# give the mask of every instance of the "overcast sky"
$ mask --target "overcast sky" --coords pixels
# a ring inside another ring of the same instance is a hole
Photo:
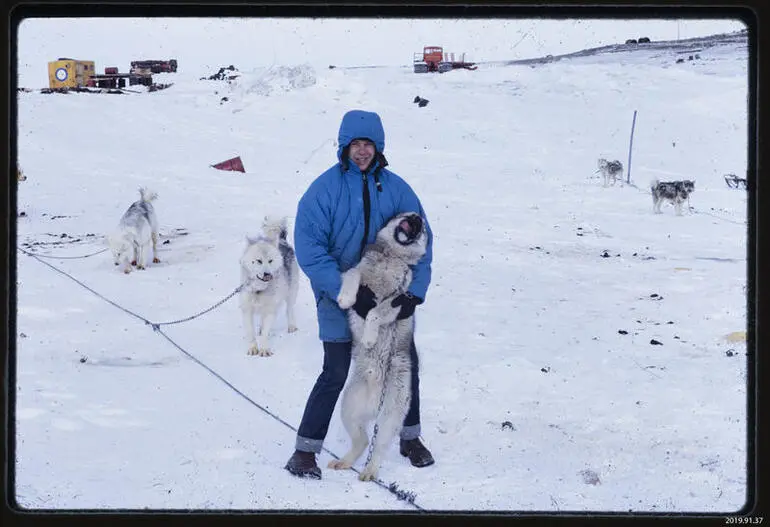
[[[653,40],[673,40],[741,30],[745,27],[741,21],[726,19],[695,20],[669,19],[508,19],[431,19],[185,18],[73,18],[43,19],[25,19],[18,28],[18,70],[20,87],[40,88],[47,85],[47,62],[62,57],[96,61],[97,72],[103,72],[105,66],[118,66],[121,72],[128,71],[130,60],[177,58],[180,72],[233,64],[243,70],[263,65],[308,63],[321,67],[331,64],[342,66],[365,65],[411,65],[413,54],[426,45],[441,45],[447,52],[466,53],[467,60],[484,61],[538,57],[549,54],[561,54],[646,36]],[[319,45],[334,41],[336,46]],[[193,72],[203,75],[209,70]]]

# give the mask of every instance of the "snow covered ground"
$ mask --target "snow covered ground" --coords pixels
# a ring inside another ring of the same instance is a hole
[[[404,177],[420,196],[435,233],[433,282],[417,316],[417,345],[421,359],[422,436],[438,462],[424,470],[411,467],[394,444],[379,473],[383,482],[414,493],[414,504],[425,510],[723,512],[739,510],[746,501],[746,346],[739,333],[746,329],[746,192],[726,187],[723,173],[746,174],[748,55],[745,42],[701,49],[696,60],[666,49],[587,56],[534,66],[484,66],[475,71],[414,75],[408,68],[328,69],[325,64],[234,64],[243,74],[232,83],[199,79],[217,70],[187,62],[174,74],[155,75],[156,82],[174,82],[167,90],[119,95],[18,93],[18,157],[27,179],[18,186],[18,244],[22,249],[55,258],[36,259],[18,251],[15,394],[15,499],[26,509],[229,509],[414,510],[414,506],[351,472],[326,470],[330,454],[321,454],[322,481],[295,479],[282,468],[292,451],[305,400],[322,366],[310,283],[302,276],[297,310],[299,331],[290,335],[281,316],[272,337],[277,353],[269,358],[247,356],[236,298],[191,321],[161,327],[162,334],[122,309],[155,323],[178,320],[201,312],[226,297],[239,283],[238,260],[247,234],[255,234],[265,213],[295,214],[297,200],[316,176],[334,163],[339,122],[344,112],[355,107],[380,112],[386,131],[386,154],[392,169]],[[105,248],[105,239],[142,184],[158,191],[162,262],[128,276],[118,272],[107,253],[76,259]],[[696,180],[691,209],[678,218],[669,204],[653,215],[648,183],[652,178]],[[626,162],[633,111],[637,113],[631,173],[632,185],[603,188],[595,170],[598,156]],[[339,456],[345,452],[348,439],[335,411],[325,447]],[[247,173],[217,171],[209,165],[240,155]],[[411,101],[418,95],[431,101],[421,109]]]

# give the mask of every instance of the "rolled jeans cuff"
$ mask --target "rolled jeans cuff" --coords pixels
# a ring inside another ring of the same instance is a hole
[[[307,452],[312,452],[318,454],[321,452],[323,444],[323,440],[306,438],[305,437],[297,436],[295,445],[295,449],[300,451]]]
[[[408,440],[417,439],[420,435],[421,431],[421,427],[419,423],[417,424],[403,427],[400,433],[400,438],[404,440]]]

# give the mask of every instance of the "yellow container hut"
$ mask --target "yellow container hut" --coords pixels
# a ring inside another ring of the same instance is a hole
[[[94,65],[94,61],[84,61],[65,58],[58,58],[60,59],[48,63],[49,81],[49,87],[53,89],[60,88],[68,88],[83,87],[87,86],[90,79],[95,73]]]

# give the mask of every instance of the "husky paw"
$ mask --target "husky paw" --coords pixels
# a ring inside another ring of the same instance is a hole
[[[141,270],[145,270],[147,268],[143,265],[137,265],[137,269]]]
[[[132,260],[131,263],[132,266],[136,266],[137,265],[137,261],[136,260]]]
[[[337,298],[337,302],[340,308],[345,309],[352,307],[355,302],[356,298],[356,294],[346,294],[345,292],[341,292]]]
[[[250,346],[248,350],[248,355],[252,356],[256,356],[265,357],[273,355],[273,352],[268,348],[264,347],[260,348],[256,343]]]
[[[160,263],[160,259],[156,257],[154,257],[152,261],[154,262],[152,263]]]
[[[349,469],[352,465],[342,460],[332,460],[327,464],[328,468],[336,470],[342,470]]]
[[[377,468],[367,465],[361,473],[359,474],[358,479],[361,481],[370,481],[376,478],[377,472]]]
[[[299,329],[294,325],[289,325],[288,328],[288,332],[291,333],[295,332]]]
[[[123,270],[124,275],[125,274],[130,274],[131,270],[131,269],[132,268],[128,267]]]

